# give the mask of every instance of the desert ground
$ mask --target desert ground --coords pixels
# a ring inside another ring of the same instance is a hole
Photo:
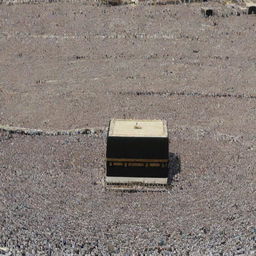
[[[256,255],[256,55],[255,48],[256,15],[248,15],[204,18],[200,11],[201,6],[218,3],[201,3],[155,6],[143,4],[110,7],[75,2],[71,3],[53,3],[0,5],[0,125],[45,130],[65,130],[81,128],[100,129],[100,133],[54,136],[17,134],[0,128],[0,255],[18,256],[47,255],[209,255]],[[179,157],[180,167],[169,188],[161,192],[125,192],[109,191],[104,188],[106,138],[108,123],[111,118],[167,119],[170,142],[169,151]]]

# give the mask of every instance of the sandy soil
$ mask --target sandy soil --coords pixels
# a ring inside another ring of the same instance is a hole
[[[63,136],[28,136],[0,132],[0,255],[131,255],[240,255],[256,255],[256,177],[255,173],[256,151],[256,91],[255,16],[240,16],[203,18],[200,13],[200,4],[176,6],[145,6],[95,7],[89,5],[53,3],[52,4],[0,6],[0,124],[45,129],[70,129],[82,127],[107,127],[110,118],[147,118],[166,119],[169,125],[170,151],[180,156],[181,170],[174,178],[171,189],[165,192],[125,193],[105,191],[101,181],[104,177],[105,133],[98,135]]]
[[[0,56],[1,63],[0,76],[1,102],[0,123],[23,127],[67,129],[88,126],[106,126],[110,118],[126,116],[152,118],[170,118],[171,123],[179,124],[181,117],[185,118],[190,125],[194,115],[196,123],[204,111],[207,120],[216,113],[207,113],[207,108],[215,108],[220,104],[222,115],[236,116],[235,107],[244,114],[244,108],[254,114],[255,100],[212,99],[204,98],[204,94],[215,93],[237,95],[255,96],[256,67],[255,62],[255,16],[246,16],[222,18],[218,17],[206,19],[201,16],[199,3],[189,6],[144,6],[96,7],[74,4],[42,4],[40,5],[29,5],[1,6],[0,13],[0,43],[1,47]],[[186,92],[185,96],[174,96],[164,99],[160,96],[154,98],[123,95],[123,92]],[[201,93],[202,97],[186,97],[186,94]],[[249,108],[243,104],[251,104]],[[230,114],[230,108],[235,112]]]

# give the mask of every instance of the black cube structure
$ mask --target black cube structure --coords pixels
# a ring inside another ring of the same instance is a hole
[[[107,165],[106,182],[110,184],[115,183],[119,184],[126,183],[137,183],[160,184],[167,184],[168,174],[169,144],[167,128],[167,124],[166,121],[160,120],[136,120],[114,119],[110,121],[110,122],[107,140],[106,165]]]

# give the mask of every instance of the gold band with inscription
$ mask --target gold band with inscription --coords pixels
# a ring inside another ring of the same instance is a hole
[[[157,167],[164,168],[168,167],[168,160],[166,159],[130,159],[124,158],[126,159],[120,158],[106,158],[108,166],[125,167]]]

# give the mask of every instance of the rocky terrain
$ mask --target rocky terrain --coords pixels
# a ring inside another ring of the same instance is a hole
[[[182,5],[149,6],[145,5],[106,7],[75,2],[46,4],[0,5],[0,221],[0,255],[195,255],[256,255],[256,133],[256,92],[255,15],[204,18],[199,10],[210,3]],[[111,118],[123,118],[164,119],[168,121],[170,140],[170,152],[178,156],[181,170],[174,176],[171,187],[162,192],[119,192],[106,190],[104,186],[106,134],[108,123]],[[25,132],[21,129],[18,134],[5,126],[22,127],[41,130],[47,132]],[[82,134],[63,131],[84,128]]]

